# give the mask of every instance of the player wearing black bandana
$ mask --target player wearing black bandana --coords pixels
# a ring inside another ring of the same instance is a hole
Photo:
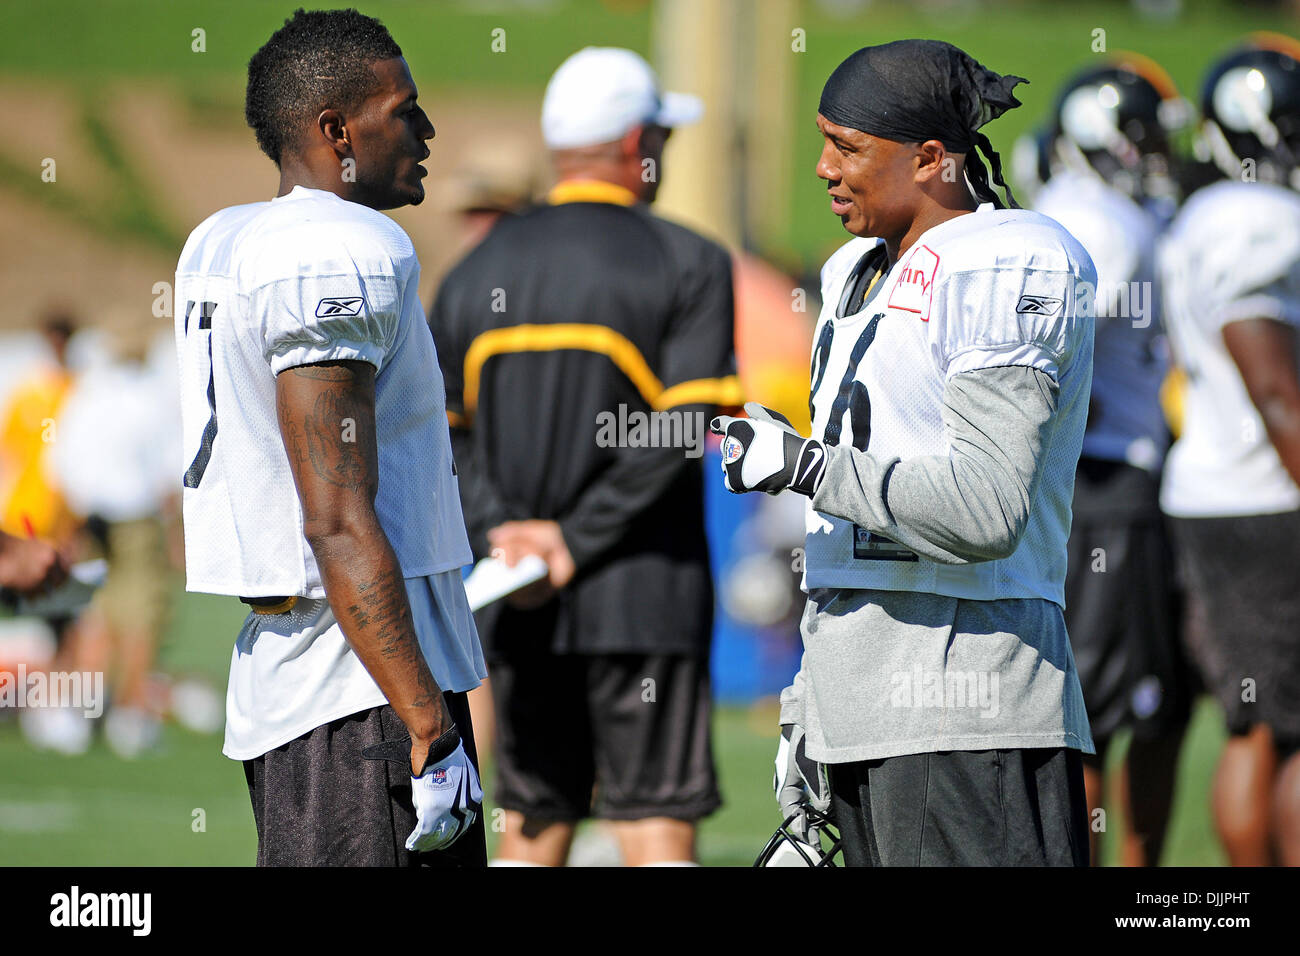
[[[749,405],[751,419],[720,418],[727,488],[734,492],[791,490],[808,495],[803,666],[783,695],[775,788],[790,831],[799,834],[806,807],[830,811],[841,833],[847,865],[1087,865],[1088,839],[1080,754],[1093,748],[1062,612],[1071,493],[1087,412],[1091,376],[1093,264],[1076,240],[1046,216],[1003,206],[1001,161],[979,127],[1018,103],[1010,93],[1021,78],[994,74],[948,43],[909,40],[858,50],[837,69],[825,86],[816,122],[826,141],[816,169],[851,240],[826,263],[811,371],[812,436],[804,436],[759,406]]]

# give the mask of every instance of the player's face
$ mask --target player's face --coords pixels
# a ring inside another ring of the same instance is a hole
[[[428,171],[419,164],[431,154],[424,141],[434,137],[435,131],[426,114],[416,103],[417,91],[404,58],[393,58],[375,62],[371,67],[378,80],[377,89],[362,105],[355,118],[348,123],[356,164],[356,185],[353,200],[378,210],[422,203],[425,193],[422,180]]]
[[[827,182],[832,212],[840,218],[846,230],[854,235],[896,239],[906,234],[913,216],[916,166],[915,147],[879,138],[863,132],[831,123],[819,114],[816,123],[824,139],[823,149],[816,168],[817,176]]]

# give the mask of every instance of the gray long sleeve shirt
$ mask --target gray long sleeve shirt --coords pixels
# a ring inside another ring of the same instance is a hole
[[[800,673],[782,695],[781,723],[797,722],[806,730],[809,756],[828,763],[873,759],[918,752],[1065,746],[1094,752],[1061,606],[1041,598],[974,600],[920,591],[824,588],[811,590],[802,625],[805,652]],[[944,565],[992,561],[1015,552],[1028,523],[1044,457],[1056,425],[1057,385],[1047,374],[1021,365],[981,369],[953,376],[944,391],[944,420],[950,454],[889,459],[842,445],[828,450],[827,472],[811,504],[818,512],[846,519]]]

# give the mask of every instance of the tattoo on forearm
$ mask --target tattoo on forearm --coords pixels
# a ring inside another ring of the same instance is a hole
[[[295,367],[280,374],[293,377],[277,389],[278,411],[285,448],[300,488],[306,510],[354,506],[355,496],[326,492],[325,485],[373,498],[377,489],[378,470],[373,427],[372,369],[363,363],[349,362]],[[326,588],[346,636],[400,712],[441,707],[441,692],[427,665],[417,640],[401,570],[385,542],[383,558],[368,549],[383,540],[382,530],[375,528],[372,534],[362,532],[362,540],[366,554],[342,553],[330,542],[316,556],[327,579]]]
[[[377,579],[356,585],[360,600],[347,609],[352,617],[355,633],[373,644],[384,659],[401,668],[414,667],[419,676],[420,692],[409,702],[412,707],[421,708],[434,705],[440,697],[440,691],[429,672],[414,632],[413,623],[400,570],[395,570]]]

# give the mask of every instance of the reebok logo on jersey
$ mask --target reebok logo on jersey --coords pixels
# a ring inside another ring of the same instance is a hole
[[[1032,295],[1022,295],[1016,307],[1016,313],[1028,314],[1053,315],[1061,308],[1063,300],[1051,297]]]
[[[359,315],[365,303],[364,297],[347,297],[345,298],[327,298],[320,300],[316,308],[315,315],[321,318]]]
[[[729,436],[725,440],[722,452],[723,460],[724,464],[731,464],[737,461],[743,456],[745,449],[743,443],[733,437]]]

